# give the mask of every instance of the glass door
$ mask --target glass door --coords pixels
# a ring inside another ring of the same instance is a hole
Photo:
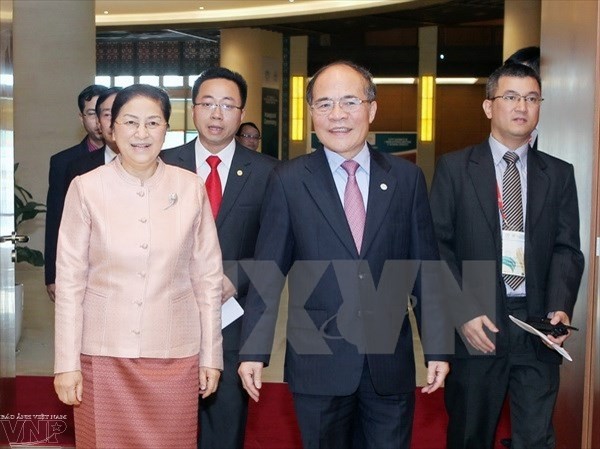
[[[14,157],[13,134],[13,86],[12,41],[12,0],[3,0],[0,12],[0,391],[0,410],[5,409],[14,397],[15,357],[15,272],[14,253],[15,249],[14,220],[13,214],[14,208],[14,190],[13,171]]]

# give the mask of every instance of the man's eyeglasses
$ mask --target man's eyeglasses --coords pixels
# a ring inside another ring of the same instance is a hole
[[[202,110],[207,111],[214,111],[217,107],[220,108],[221,112],[226,113],[230,113],[237,109],[242,110],[243,108],[235,105],[229,104],[221,104],[206,102],[200,102],[198,103],[193,103],[194,107],[199,106]]]
[[[257,135],[253,135],[241,133],[239,136],[245,138],[253,140],[260,140],[261,138],[261,137]]]
[[[138,130],[142,123],[132,120],[128,120],[121,122],[115,121],[115,123],[126,127],[129,131],[134,132]],[[147,130],[155,130],[164,126],[168,126],[168,123],[157,120],[152,120],[143,124]]]
[[[329,99],[319,100],[315,102],[310,106],[312,110],[316,113],[320,115],[325,115],[330,113],[333,111],[335,104],[338,104],[341,110],[347,113],[353,113],[357,111],[363,103],[371,103],[373,100],[364,100],[354,97],[345,97],[338,100]]]
[[[523,96],[519,94],[513,93],[503,94],[505,95],[496,96],[489,99],[493,101],[500,98],[504,101],[510,104],[515,105],[519,103],[521,99],[524,99],[526,104],[533,106],[539,105],[544,99],[536,95],[531,95]]]

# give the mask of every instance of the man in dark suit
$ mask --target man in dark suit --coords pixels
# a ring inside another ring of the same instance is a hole
[[[76,176],[81,175],[110,162],[115,158],[118,153],[118,149],[112,135],[111,122],[111,111],[114,100],[121,87],[111,87],[101,94],[98,98],[96,105],[96,114],[104,142],[104,146],[97,151],[89,154],[86,154],[71,161],[67,167],[65,179],[65,193],[71,182]]]
[[[214,214],[224,263],[223,302],[234,296],[243,307],[248,288],[248,279],[239,268],[238,261],[253,258],[255,244],[259,228],[259,217],[269,173],[277,163],[276,159],[248,149],[235,141],[234,137],[244,115],[247,93],[247,84],[241,75],[222,67],[213,67],[203,72],[195,82],[192,91],[193,106],[192,115],[199,137],[182,146],[166,150],[160,154],[163,161],[197,173],[206,184]],[[237,369],[241,320],[237,320],[223,330],[224,368],[217,393],[200,401],[198,448],[234,449],[243,447],[248,405],[248,398],[237,375]]]
[[[436,168],[430,198],[436,233],[442,258],[446,260],[460,285],[465,261],[495,261],[496,270],[492,294],[487,297],[473,295],[471,302],[458,307],[463,315],[457,325],[462,338],[456,337],[455,357],[445,386],[446,406],[449,416],[447,448],[491,448],[504,399],[508,391],[511,404],[512,448],[553,448],[555,444],[552,415],[558,389],[560,355],[544,345],[541,339],[522,330],[509,320],[509,314],[523,320],[532,317],[550,317],[553,324],[570,322],[584,266],[583,256],[580,250],[578,206],[573,166],[563,161],[529,147],[529,138],[538,121],[541,102],[541,80],[535,70],[520,64],[505,64],[488,78],[483,110],[491,122],[491,136],[482,143],[441,157]],[[548,336],[554,344],[562,345],[569,335],[556,338]]]
[[[310,106],[314,129],[323,145],[313,153],[281,164],[274,171],[268,185],[254,263],[273,261],[284,276],[289,274],[289,308],[285,376],[292,393],[304,448],[409,448],[414,407],[415,372],[412,335],[407,313],[407,299],[412,283],[405,292],[389,287],[405,273],[389,270],[397,261],[436,260],[438,256],[424,178],[420,169],[406,160],[377,152],[365,142],[377,108],[375,100],[376,87],[368,70],[344,60],[321,68],[308,84],[306,97]],[[252,283],[243,320],[240,376],[251,398],[258,402],[263,368],[268,362],[281,284],[277,274],[263,272]],[[431,393],[441,386],[448,370],[448,363],[439,358],[426,356],[428,363],[427,385],[422,391]],[[415,314],[418,320],[427,298],[421,297],[416,289]]]
[[[98,126],[95,108],[98,97],[108,88],[98,85],[90,85],[81,91],[78,97],[79,117],[87,135],[79,144],[59,152],[52,156],[50,160],[49,179],[49,186],[47,196],[47,207],[45,237],[45,283],[50,300],[54,301],[55,287],[55,267],[58,232],[66,192],[65,185],[66,171],[69,163],[76,158],[92,153],[104,145],[103,138]]]

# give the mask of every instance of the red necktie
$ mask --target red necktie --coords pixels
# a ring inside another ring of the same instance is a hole
[[[222,196],[222,190],[220,178],[217,168],[221,161],[218,156],[209,156],[206,160],[211,169],[210,173],[205,181],[205,185],[211,206],[213,217],[216,219],[221,204]]]

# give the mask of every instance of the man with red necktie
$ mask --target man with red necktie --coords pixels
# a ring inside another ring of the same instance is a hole
[[[239,266],[238,261],[252,259],[259,228],[259,218],[269,173],[277,163],[276,159],[248,149],[235,141],[235,135],[244,116],[247,93],[247,83],[240,74],[223,67],[212,67],[203,72],[195,82],[192,91],[192,114],[198,137],[185,145],[162,151],[161,156],[164,162],[196,172],[205,184],[215,219],[223,258],[224,271],[223,302],[234,296],[243,308],[249,282],[247,276]],[[204,449],[218,448],[227,449],[242,449],[247,415],[248,397],[242,387],[237,372],[241,319],[223,329],[224,368],[217,393],[201,400],[199,418],[200,424],[198,447]]]

